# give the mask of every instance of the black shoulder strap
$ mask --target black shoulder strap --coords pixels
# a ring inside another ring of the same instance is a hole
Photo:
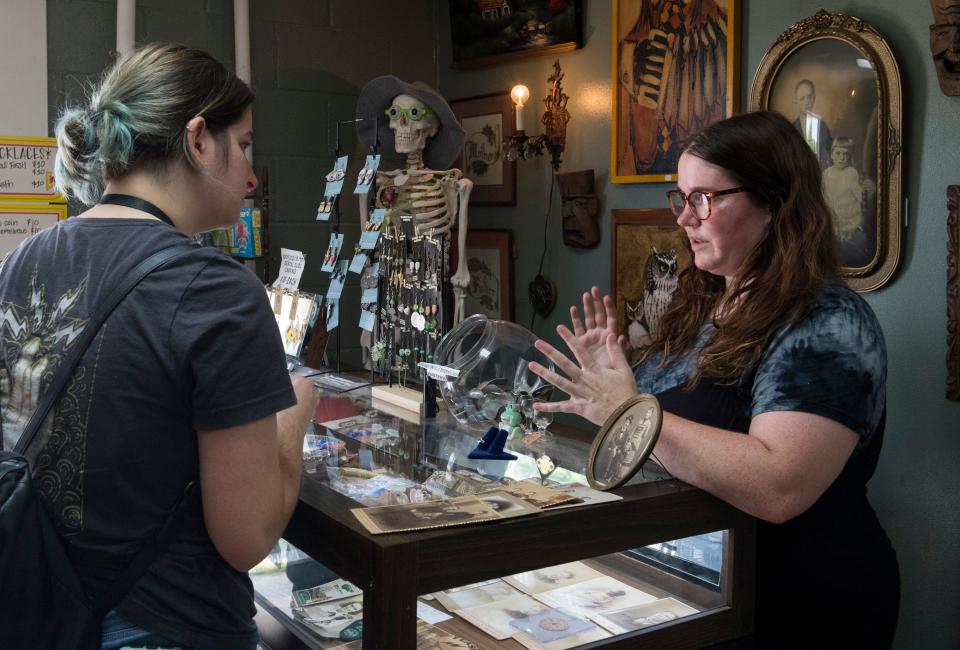
[[[58,367],[50,386],[45,393],[37,408],[20,437],[14,451],[19,454],[24,454],[31,444],[53,406],[58,400],[77,365],[90,344],[97,335],[104,321],[128,293],[145,277],[154,270],[170,260],[198,248],[193,244],[171,246],[152,255],[137,266],[126,276],[101,305],[88,322],[70,350]]]
[[[44,395],[16,445],[15,452],[22,455],[33,441],[52,407],[56,403],[80,360],[106,319],[129,292],[145,277],[168,261],[197,249],[196,244],[178,244],[155,253],[135,267],[113,290],[88,322],[70,350],[58,367],[50,386]],[[146,542],[117,580],[96,598],[97,611],[101,617],[111,610],[126,594],[145,572],[157,556],[162,553],[178,532],[188,510],[187,505],[198,503],[195,481],[186,486],[183,495],[175,508],[171,511],[157,535]]]

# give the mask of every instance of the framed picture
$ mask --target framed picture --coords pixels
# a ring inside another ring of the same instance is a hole
[[[679,273],[693,262],[693,257],[686,235],[669,209],[613,209],[612,214],[612,243],[611,266],[612,294],[615,301],[619,320],[620,331],[626,334],[632,347],[631,362],[648,346],[653,334],[657,329],[677,287]]]
[[[462,125],[467,135],[461,155],[454,166],[462,170],[465,176],[475,183],[468,202],[475,204],[516,205],[516,161],[508,161],[505,156],[504,141],[514,134],[513,105],[508,91],[494,94],[449,101],[452,110]]]
[[[452,68],[471,68],[500,63],[518,58],[542,55],[552,55],[576,49],[582,45],[582,0],[526,0],[521,2],[504,0],[449,0],[453,57]]]
[[[948,399],[960,401],[960,185],[950,185],[947,190],[948,217],[947,222],[948,235],[947,244],[947,388],[946,395]]]
[[[705,126],[736,113],[739,93],[739,0],[705,0],[695,3],[667,3],[651,0],[613,0],[612,42],[613,112],[611,181],[615,183],[666,182],[675,180],[679,155],[688,140]]]
[[[465,309],[465,316],[480,313],[492,319],[512,321],[514,316],[512,291],[514,254],[511,230],[468,230],[466,237],[466,260],[471,278],[467,291]],[[451,265],[455,264],[458,257],[458,236],[453,232],[451,236]]]
[[[901,246],[902,202],[901,194],[902,172],[902,101],[899,71],[890,48],[874,28],[854,16],[823,11],[794,24],[780,35],[760,63],[751,91],[750,108],[777,111],[793,121],[821,162],[824,195],[833,215],[844,274],[851,286],[858,291],[876,290],[890,280],[899,263]]]
[[[617,408],[604,422],[595,438],[588,456],[587,477],[590,487],[603,491],[614,489],[626,483],[649,456],[658,438],[662,421],[662,411],[656,398],[650,395],[640,395]]]

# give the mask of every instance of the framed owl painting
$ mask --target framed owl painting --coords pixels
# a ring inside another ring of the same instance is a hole
[[[677,286],[679,273],[692,263],[692,255],[683,229],[677,226],[676,219],[669,209],[613,209],[612,214],[612,247],[611,262],[612,294],[615,300],[621,332],[626,334],[633,349],[631,361],[649,344],[652,335],[656,330]]]

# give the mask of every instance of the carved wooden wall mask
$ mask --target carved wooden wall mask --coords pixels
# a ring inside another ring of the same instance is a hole
[[[930,47],[942,92],[947,95],[954,96],[960,96],[960,0],[930,0],[931,9],[933,14],[934,24],[930,26]]]

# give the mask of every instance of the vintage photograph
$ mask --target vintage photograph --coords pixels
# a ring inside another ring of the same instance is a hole
[[[673,598],[667,597],[649,603],[594,615],[591,619],[616,635],[674,620],[698,612],[698,610],[688,606]]]
[[[342,632],[348,627],[355,625],[358,629],[361,624],[363,609],[363,599],[362,595],[329,602],[294,608],[293,612],[296,619],[306,625],[321,636],[331,638],[351,638],[341,636]]]
[[[514,134],[513,104],[508,91],[498,93],[449,101],[450,107],[466,132],[466,138],[461,155],[453,166],[462,170],[465,176],[474,183],[469,200],[469,204],[516,205],[516,161],[507,161],[503,142]]]
[[[513,517],[539,513],[541,508],[534,504],[529,502],[520,496],[510,493],[504,489],[488,492],[477,495],[479,499],[495,510],[503,517]]]
[[[628,481],[647,458],[654,446],[659,433],[662,415],[654,398],[648,398],[633,404],[617,417],[605,433],[601,430],[602,437],[595,441],[588,459],[587,475],[590,485],[599,489],[613,489]]]
[[[544,608],[544,611],[536,612],[510,622],[510,627],[537,642],[551,648],[558,647],[574,647],[566,643],[556,646],[550,644],[562,641],[573,641],[572,637],[577,636],[575,645],[580,645],[588,639],[582,637],[582,633],[590,633],[589,641],[606,638],[608,634],[598,635],[599,629],[592,623],[575,617],[564,611],[557,609]]]
[[[512,597],[473,607],[457,609],[454,613],[461,617],[495,639],[502,640],[509,638],[514,634],[515,629],[511,627],[511,623],[525,617],[546,611],[550,607],[524,594],[517,594]]]
[[[676,218],[668,208],[658,209],[612,209],[611,265],[612,295],[616,304],[620,329],[628,338],[631,349],[630,357],[633,362],[652,339],[677,287],[679,273],[693,263],[693,258],[686,235],[676,222]]]
[[[501,601],[521,595],[519,591],[500,579],[433,593],[434,597],[449,611],[454,612],[463,608],[469,608]]]
[[[466,241],[467,254],[465,259],[471,278],[465,301],[465,315],[483,314],[492,319],[505,320],[513,320],[513,297],[512,293],[513,273],[513,247],[512,230],[468,230]],[[457,238],[454,233],[451,237],[451,260],[458,257]]]
[[[819,39],[797,48],[781,68],[771,87],[769,108],[791,119],[820,161],[824,196],[831,210],[844,265],[850,267],[868,267],[877,256],[877,142],[878,120],[877,74],[861,52],[849,43],[838,39]]]
[[[613,0],[613,81],[614,103],[611,181],[615,183],[675,181],[680,152],[688,140],[708,124],[733,115],[739,93],[738,0],[698,0],[686,3],[663,0]]]
[[[587,619],[597,614],[648,603],[657,599],[653,596],[608,576],[604,576],[594,579],[536,594],[537,599],[554,607],[560,608],[580,618]]]
[[[351,510],[363,526],[373,534],[379,534],[475,523],[504,518],[495,509],[473,496],[466,496],[437,501],[365,508],[356,508]]]
[[[417,620],[417,650],[477,650],[477,646],[472,642],[455,635],[450,634],[444,630],[429,624],[421,620]]]
[[[542,486],[529,480],[524,480],[498,489],[523,500],[540,509],[547,508],[574,500],[578,497],[557,490]]]
[[[821,164],[823,193],[832,215],[844,274],[854,289],[866,292],[880,287],[889,280],[899,263],[901,232],[901,94],[898,68],[888,45],[872,27],[854,16],[820,10],[815,16],[796,22],[776,40],[760,64],[751,89],[751,109],[773,110],[787,117],[801,133]]]
[[[526,593],[533,595],[562,587],[568,586],[603,576],[603,574],[581,562],[572,562],[504,577],[504,581]]]
[[[466,68],[497,64],[516,58],[559,53],[575,49],[581,45],[581,22],[582,0],[451,0],[449,8],[453,51],[453,68]]]

